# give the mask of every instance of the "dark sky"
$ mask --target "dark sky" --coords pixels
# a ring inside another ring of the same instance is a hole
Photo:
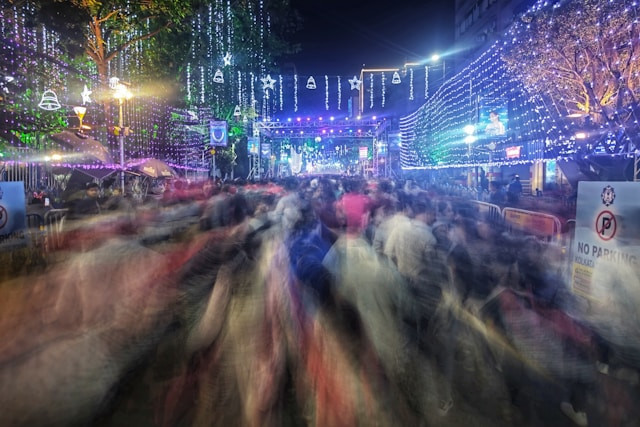
[[[360,70],[364,64],[368,67],[392,67],[401,65],[405,62],[428,57],[435,52],[444,50],[452,47],[454,29],[453,0],[432,1],[428,0],[367,1],[357,0],[291,0],[292,6],[301,15],[303,28],[295,37],[294,41],[301,43],[302,51],[291,59],[296,65],[298,74],[352,75]]]

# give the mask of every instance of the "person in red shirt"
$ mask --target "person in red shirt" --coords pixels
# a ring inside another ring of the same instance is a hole
[[[341,214],[344,220],[346,227],[346,231],[348,235],[360,235],[367,226],[372,202],[369,197],[362,193],[363,183],[356,179],[347,179],[343,184],[345,189],[345,193],[337,204],[337,209]]]

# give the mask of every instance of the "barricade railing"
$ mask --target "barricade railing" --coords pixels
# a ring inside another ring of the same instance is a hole
[[[497,205],[482,201],[472,200],[471,202],[478,210],[478,212],[481,216],[494,223],[503,221],[503,217],[502,213],[501,208]]]
[[[26,215],[27,231],[30,238],[30,243],[35,246],[40,247],[43,242],[43,238],[45,230],[45,224],[43,216],[39,214],[35,213],[31,213]]]
[[[559,219],[553,215],[509,207],[502,208],[502,216],[505,224],[511,232],[516,231],[536,236],[547,241],[552,241],[557,239],[561,232],[561,224]]]
[[[63,244],[64,240],[63,227],[68,210],[69,209],[53,209],[46,212],[44,219],[45,235],[45,250],[48,252],[61,248]]]

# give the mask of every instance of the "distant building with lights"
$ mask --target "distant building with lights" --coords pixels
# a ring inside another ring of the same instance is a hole
[[[455,0],[455,27],[454,38],[456,46],[462,49],[458,56],[460,65],[464,63],[486,49],[494,42],[499,39],[519,15],[526,11],[534,2],[530,0]]]

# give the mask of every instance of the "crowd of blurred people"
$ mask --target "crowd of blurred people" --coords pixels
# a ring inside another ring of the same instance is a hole
[[[1,284],[0,325],[4,338],[0,352],[0,424],[5,425],[304,425],[327,426],[376,425],[634,425],[640,421],[637,405],[640,362],[637,324],[621,332],[624,340],[613,340],[584,313],[598,308],[574,295],[568,286],[567,254],[559,246],[527,236],[510,234],[498,219],[480,216],[472,203],[437,189],[383,180],[319,176],[258,183],[208,181],[195,184],[177,181],[139,202],[116,191],[100,200],[98,185],[90,185],[69,204],[67,243],[44,273],[21,276]],[[514,177],[507,197],[519,197],[523,189]]]

